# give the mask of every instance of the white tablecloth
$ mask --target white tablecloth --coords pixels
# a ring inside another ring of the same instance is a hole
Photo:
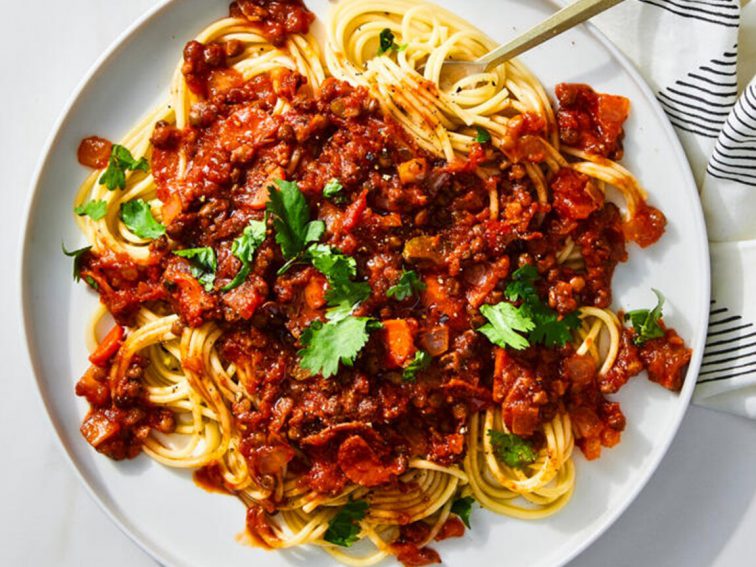
[[[2,0],[3,46],[0,61],[0,158],[2,209],[0,244],[5,275],[0,280],[0,357],[2,368],[0,383],[0,445],[3,457],[0,472],[0,565],[15,566],[99,567],[105,561],[109,567],[155,567],[156,563],[119,531],[80,486],[55,443],[26,361],[20,333],[17,274],[20,227],[31,176],[44,141],[70,93],[99,54],[126,26],[158,0],[103,1],[99,0],[39,0],[33,3]],[[611,529],[572,563],[579,566],[696,566],[738,567],[754,564],[754,538],[756,523],[756,423],[693,406],[688,413],[666,459],[638,499]],[[745,9],[746,33],[741,37],[741,61],[751,68],[742,72],[751,77],[756,70],[756,5]]]

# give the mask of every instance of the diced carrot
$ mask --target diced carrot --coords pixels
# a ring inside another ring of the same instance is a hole
[[[304,290],[304,298],[308,307],[312,309],[318,309],[326,303],[325,292],[327,284],[326,282],[326,278],[319,274],[317,274],[310,279]]]
[[[115,325],[108,333],[89,357],[90,362],[95,365],[101,367],[106,367],[107,363],[113,355],[117,352],[121,345],[124,333],[124,329],[119,325]]]
[[[442,284],[438,281],[438,277],[432,275],[424,278],[425,288],[422,295],[424,305],[429,307],[435,305],[440,305],[445,303],[448,297],[447,293]]]
[[[414,327],[409,320],[402,319],[395,319],[391,320],[384,320],[382,332],[386,347],[386,361],[390,368],[394,368],[403,367],[414,355],[416,350],[413,337]]]
[[[167,225],[171,223],[182,211],[182,204],[180,196],[178,193],[172,193],[168,199],[163,203],[162,208],[163,222]]]
[[[426,160],[423,158],[414,158],[398,165],[397,170],[401,184],[405,185],[419,182],[425,179],[428,169]]]

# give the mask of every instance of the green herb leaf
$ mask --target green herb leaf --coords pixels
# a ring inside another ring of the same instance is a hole
[[[267,204],[267,210],[272,214],[274,219],[275,239],[281,248],[282,254],[288,262],[279,270],[279,274],[285,272],[302,254],[307,244],[318,241],[325,232],[325,222],[318,220],[310,221],[310,211],[304,196],[295,182],[276,180],[279,189],[270,186],[270,199]]]
[[[363,500],[356,500],[348,503],[330,520],[328,530],[324,533],[324,538],[327,542],[344,547],[349,547],[358,541],[358,536],[361,530],[359,523],[365,516],[367,512],[368,506],[367,502]]]
[[[355,282],[348,280],[342,280],[332,283],[327,291],[325,296],[329,306],[327,313],[328,318],[332,320],[341,318],[352,313],[355,307],[364,301],[370,296],[371,288],[367,282]]]
[[[379,39],[379,44],[378,55],[382,55],[391,50],[400,51],[407,50],[408,44],[398,45],[395,41],[395,36],[389,28],[385,28],[380,32]]]
[[[402,377],[405,382],[414,381],[418,372],[427,368],[431,362],[431,358],[429,354],[422,350],[417,350],[413,359],[404,369]]]
[[[522,468],[536,460],[537,454],[530,442],[514,434],[492,430],[488,430],[487,434],[490,438],[492,445],[495,457],[501,462],[512,468]]]
[[[203,285],[205,290],[209,292],[212,291],[215,278],[215,273],[217,269],[217,264],[216,255],[214,249],[209,247],[196,248],[177,250],[173,252],[176,255],[188,259],[190,263],[191,274]]]
[[[152,214],[150,205],[140,198],[122,204],[120,210],[120,218],[133,233],[141,238],[150,239],[155,239],[165,234],[166,229],[164,225],[156,221]]]
[[[527,338],[518,333],[531,331],[536,326],[523,307],[518,307],[506,302],[501,302],[496,305],[483,305],[480,309],[481,313],[489,322],[476,329],[482,333],[493,343],[503,348],[509,346],[520,351],[530,345]]]
[[[356,263],[354,259],[341,253],[337,249],[321,244],[313,244],[308,249],[307,254],[316,269],[326,276],[329,286],[325,296],[329,306],[328,319],[335,320],[349,315],[357,305],[369,297],[371,290],[369,284],[365,282],[355,282],[350,279],[356,275]]]
[[[402,301],[412,296],[413,294],[422,292],[426,288],[426,284],[420,279],[415,271],[411,270],[409,271],[403,270],[398,282],[389,288],[386,293],[387,297],[392,297],[400,301]]]
[[[82,258],[85,253],[89,251],[93,247],[88,246],[72,251],[68,251],[63,243],[61,243],[62,250],[65,255],[73,258],[73,277],[74,281],[78,282],[81,278],[80,274]]]
[[[512,281],[506,286],[506,294],[509,299],[513,301],[522,300],[526,302],[541,301],[533,284],[539,276],[536,268],[533,265],[527,264],[514,271],[512,275]]]
[[[395,44],[395,37],[392,31],[388,28],[384,28],[380,33],[379,38],[380,45],[379,47],[378,54],[381,55],[390,50]]]
[[[577,312],[572,312],[563,316],[560,318],[557,312],[544,305],[542,305],[530,312],[531,316],[535,323],[535,328],[530,332],[529,339],[535,343],[541,343],[548,347],[563,346],[567,343],[572,340],[572,331],[580,326],[580,319]]]
[[[368,340],[369,332],[378,328],[374,319],[363,317],[346,316],[324,323],[317,321],[313,322],[302,334],[300,339],[304,347],[298,354],[301,358],[301,366],[315,374],[320,374],[326,378],[335,375],[338,371],[339,362],[349,367],[353,365],[357,356]]]
[[[87,275],[84,279],[87,284],[96,291],[99,291],[99,285],[93,277],[89,275]]]
[[[457,515],[463,522],[467,528],[471,528],[470,521],[470,516],[472,511],[472,507],[475,500],[472,496],[466,496],[468,497],[459,498],[454,501],[451,508],[451,512]]]
[[[342,191],[343,187],[339,181],[335,179],[331,179],[324,187],[323,192],[323,197],[330,199],[334,197]]]
[[[646,309],[634,310],[627,313],[624,316],[625,321],[630,321],[636,333],[634,341],[637,345],[641,345],[651,339],[664,337],[665,332],[660,323],[662,315],[662,310],[665,300],[664,295],[656,289],[652,289],[657,298],[657,305],[651,310]]]
[[[507,285],[506,294],[511,301],[522,301],[521,310],[534,322],[534,327],[529,334],[530,343],[540,343],[549,347],[562,346],[572,339],[572,331],[580,326],[580,320],[576,311],[560,317],[559,314],[541,301],[534,284],[539,274],[533,265],[524,265],[512,274],[512,281]]]
[[[258,247],[262,244],[266,237],[267,223],[267,212],[266,218],[261,221],[251,221],[240,236],[233,241],[231,251],[233,255],[241,261],[242,266],[232,281],[222,287],[222,291],[228,291],[237,287],[245,281],[250,272],[254,254]]]
[[[335,248],[322,244],[313,244],[307,249],[307,254],[315,268],[317,269],[330,280],[338,280],[349,279],[356,276],[356,263],[354,258],[345,255]]]
[[[487,143],[491,141],[491,136],[489,132],[485,129],[480,126],[476,126],[476,134],[475,141],[482,144]]]
[[[134,171],[139,170],[145,172],[149,172],[149,165],[146,158],[135,159],[127,148],[117,144],[113,144],[107,169],[100,178],[99,185],[105,185],[111,191],[117,188],[124,189],[126,185],[125,175],[126,171],[130,170]]]
[[[93,220],[100,220],[107,214],[107,203],[103,200],[91,200],[86,203],[76,207],[74,210],[77,215],[82,216],[88,216]]]

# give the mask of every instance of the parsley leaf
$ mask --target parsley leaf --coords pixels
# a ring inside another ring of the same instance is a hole
[[[514,434],[501,432],[494,430],[488,430],[487,434],[490,438],[496,459],[510,467],[515,468],[522,468],[536,460],[537,454],[530,442]]]
[[[344,547],[349,547],[358,541],[358,535],[361,530],[358,522],[362,520],[365,516],[368,508],[368,503],[363,500],[356,500],[348,503],[330,520],[328,530],[324,533],[324,538],[327,542]]]
[[[251,221],[248,226],[244,229],[242,234],[233,241],[231,251],[233,255],[241,261],[242,265],[233,280],[221,288],[222,291],[228,291],[237,287],[245,281],[250,272],[254,254],[258,247],[262,244],[266,237],[267,225],[267,213],[265,218],[261,221]]]
[[[472,510],[472,506],[475,501],[474,497],[468,496],[467,497],[459,498],[452,503],[451,512],[457,515],[463,522],[467,528],[471,528],[470,521],[470,517]]]
[[[511,301],[522,301],[521,310],[534,322],[534,327],[529,334],[530,342],[543,344],[549,347],[562,346],[572,339],[572,331],[580,325],[580,320],[577,312],[568,313],[560,318],[559,314],[541,301],[534,284],[539,274],[533,265],[523,265],[512,274],[512,281],[507,285],[506,294]]]
[[[516,331],[525,332],[530,331],[536,326],[523,307],[518,307],[506,302],[501,302],[496,305],[484,305],[480,307],[480,312],[489,322],[476,329],[482,333],[493,343],[503,348],[509,346],[520,351],[529,346],[528,340]]]
[[[379,44],[378,55],[382,55],[391,50],[400,51],[404,51],[409,46],[406,44],[398,45],[395,41],[395,36],[389,28],[385,28],[380,32],[379,39]]]
[[[405,382],[414,381],[418,372],[427,368],[431,362],[431,358],[429,354],[422,350],[417,350],[413,359],[404,369],[402,377]]]
[[[352,366],[358,354],[367,342],[370,331],[380,328],[380,324],[368,317],[345,316],[339,319],[331,320],[324,324],[320,321],[313,322],[302,334],[300,338],[301,342],[305,347],[297,353],[301,358],[301,366],[315,374],[320,374],[326,378],[336,374],[340,362],[347,366]]]
[[[99,285],[95,279],[92,276],[88,275],[84,278],[87,284],[96,291],[99,291]]]
[[[93,220],[100,220],[106,215],[107,209],[107,203],[103,200],[91,200],[79,206],[75,207],[74,212],[80,216],[88,216]]]
[[[118,144],[113,144],[107,168],[99,180],[99,185],[106,185],[109,190],[114,190],[117,188],[124,189],[126,185],[125,173],[129,170],[135,171],[138,170],[145,172],[149,172],[149,165],[146,158],[135,159],[127,148]]]
[[[533,283],[538,277],[537,269],[533,265],[527,264],[514,271],[512,277],[512,281],[507,285],[506,292],[508,298],[513,301],[522,300],[527,302],[540,301]]]
[[[150,239],[155,239],[165,234],[166,229],[164,225],[155,220],[151,211],[150,205],[140,198],[122,204],[120,208],[120,218],[133,233],[141,238]]]
[[[172,254],[188,259],[190,263],[191,274],[203,285],[205,290],[209,292],[212,291],[217,267],[217,262],[214,249],[210,247],[203,247],[201,248],[195,248],[179,250],[175,250]]]
[[[400,301],[402,301],[410,297],[415,293],[420,293],[426,288],[426,284],[420,279],[415,271],[411,270],[409,271],[403,270],[398,282],[387,290],[386,295],[388,297],[392,297]]]
[[[330,308],[327,310],[328,318],[332,320],[342,318],[350,314],[358,304],[364,301],[370,296],[371,288],[367,282],[354,282],[350,280],[340,280],[330,283],[331,287],[326,293],[325,297]]]
[[[475,141],[482,144],[487,143],[491,141],[491,136],[489,132],[485,129],[480,126],[476,126],[476,132]]]
[[[335,179],[331,179],[324,187],[323,192],[323,197],[330,199],[334,197],[342,191],[343,187],[339,181]]]
[[[314,267],[326,276],[330,280],[349,279],[356,276],[356,261],[351,257],[343,254],[335,248],[322,244],[313,244],[308,248],[307,253]]]
[[[548,347],[563,346],[572,339],[572,331],[580,326],[580,319],[577,312],[572,312],[559,318],[558,313],[542,304],[538,307],[533,309],[531,315],[535,323],[535,327],[531,332],[529,337],[532,342],[543,344]]]
[[[87,246],[73,251],[68,251],[63,243],[61,243],[62,250],[65,255],[73,258],[73,277],[74,281],[78,282],[81,278],[80,273],[81,268],[82,256],[92,248],[91,246]]]
[[[308,249],[307,253],[316,269],[325,275],[329,284],[329,288],[325,296],[329,306],[328,317],[332,320],[339,319],[349,315],[353,310],[355,306],[369,297],[371,289],[367,282],[355,282],[350,279],[356,275],[356,263],[354,258],[344,255],[336,249],[323,244],[313,244]]]
[[[654,338],[662,338],[665,334],[664,330],[660,324],[660,320],[662,316],[662,310],[665,300],[664,294],[655,289],[651,289],[657,297],[657,304],[652,310],[644,309],[634,310],[629,312],[624,315],[624,320],[631,322],[637,335],[634,339],[635,344],[640,346],[647,341]]]
[[[308,205],[296,182],[277,180],[278,190],[274,186],[269,187],[270,197],[266,207],[268,212],[272,214],[274,219],[275,239],[281,248],[282,254],[287,261],[278,271],[279,275],[287,271],[292,264],[299,259],[307,244],[318,241],[325,232],[325,223],[320,220],[309,221],[310,213]]]

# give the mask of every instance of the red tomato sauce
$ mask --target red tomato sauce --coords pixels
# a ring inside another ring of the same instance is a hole
[[[235,424],[243,434],[239,448],[256,482],[265,487],[285,468],[301,475],[301,483],[314,492],[336,495],[350,482],[367,487],[395,483],[415,456],[446,465],[460,463],[465,453],[465,435],[469,414],[496,406],[510,431],[543,445],[539,428],[564,406],[572,417],[578,445],[589,459],[617,443],[626,423],[618,404],[604,398],[645,367],[662,386],[678,390],[690,353],[673,330],[638,349],[625,333],[615,369],[601,378],[591,358],[577,355],[571,345],[553,348],[535,345],[518,352],[502,350],[476,331],[485,321],[478,308],[502,301],[512,270],[529,263],[538,271],[537,291],[543,302],[563,317],[582,306],[608,307],[612,301],[611,282],[617,264],[627,259],[626,240],[658,239],[664,224],[649,206],[643,226],[628,236],[617,207],[606,202],[587,177],[565,168],[549,179],[554,201],[543,205],[521,164],[508,161],[485,181],[474,173],[475,165],[502,159],[489,147],[475,146],[469,163],[450,164],[421,150],[366,91],[329,78],[315,91],[298,73],[282,70],[243,80],[227,70],[239,46],[190,42],[185,49],[184,76],[200,100],[191,109],[186,129],[158,122],[153,133],[151,163],[168,235],[152,242],[148,260],[138,263],[109,251],[99,256],[90,251],[81,256],[81,276],[92,283],[119,325],[132,325],[139,306],[160,307],[180,315],[175,333],[213,320],[225,331],[218,343],[223,361],[244,370],[244,387],[259,403],[243,398],[231,407]],[[256,251],[245,282],[230,291],[222,290],[242,268],[231,246],[249,222],[263,220],[269,188],[276,179],[295,180],[306,198],[311,216],[325,222],[323,242],[354,258],[359,281],[368,282],[371,294],[353,313],[382,321],[352,366],[342,366],[336,377],[309,376],[299,365],[302,332],[313,322],[325,320],[327,280],[314,267],[299,262],[283,274],[276,273],[285,261],[271,231]],[[76,387],[93,408],[81,429],[89,442],[113,458],[135,457],[152,428],[166,433],[174,429],[170,412],[150,407],[144,396],[142,378],[146,361],[136,357],[123,377],[112,369],[121,353],[106,348]],[[564,142],[611,158],[621,156],[622,124],[629,108],[626,98],[595,94],[587,85],[558,86],[560,136]],[[306,30],[313,17],[299,2],[237,1],[231,14],[256,21],[276,41]],[[536,138],[545,126],[537,117],[526,116],[513,127],[510,152],[535,162],[543,160]],[[208,290],[196,280],[187,260],[170,253],[175,248],[212,247],[218,260],[215,281]],[[406,566],[438,562],[437,552],[419,546],[421,527],[405,526],[393,548]],[[417,274],[423,290],[403,300],[389,297],[388,290],[410,268]],[[555,260],[570,237],[580,248],[586,266],[573,269]],[[260,507],[248,510],[249,531],[263,543],[271,537]],[[421,348],[431,357],[429,365],[407,381],[401,371]],[[218,469],[211,466],[196,475],[200,485],[225,490]],[[322,189],[333,178],[343,186],[338,199],[325,199]],[[464,528],[456,519],[442,528],[438,538],[459,536]],[[499,217],[492,221],[489,210],[491,190],[498,198]],[[179,154],[188,155],[185,174],[178,173]],[[272,113],[281,98],[289,104],[285,113]],[[87,143],[84,154],[95,154],[99,156],[97,144]],[[271,512],[279,502],[262,503]]]

